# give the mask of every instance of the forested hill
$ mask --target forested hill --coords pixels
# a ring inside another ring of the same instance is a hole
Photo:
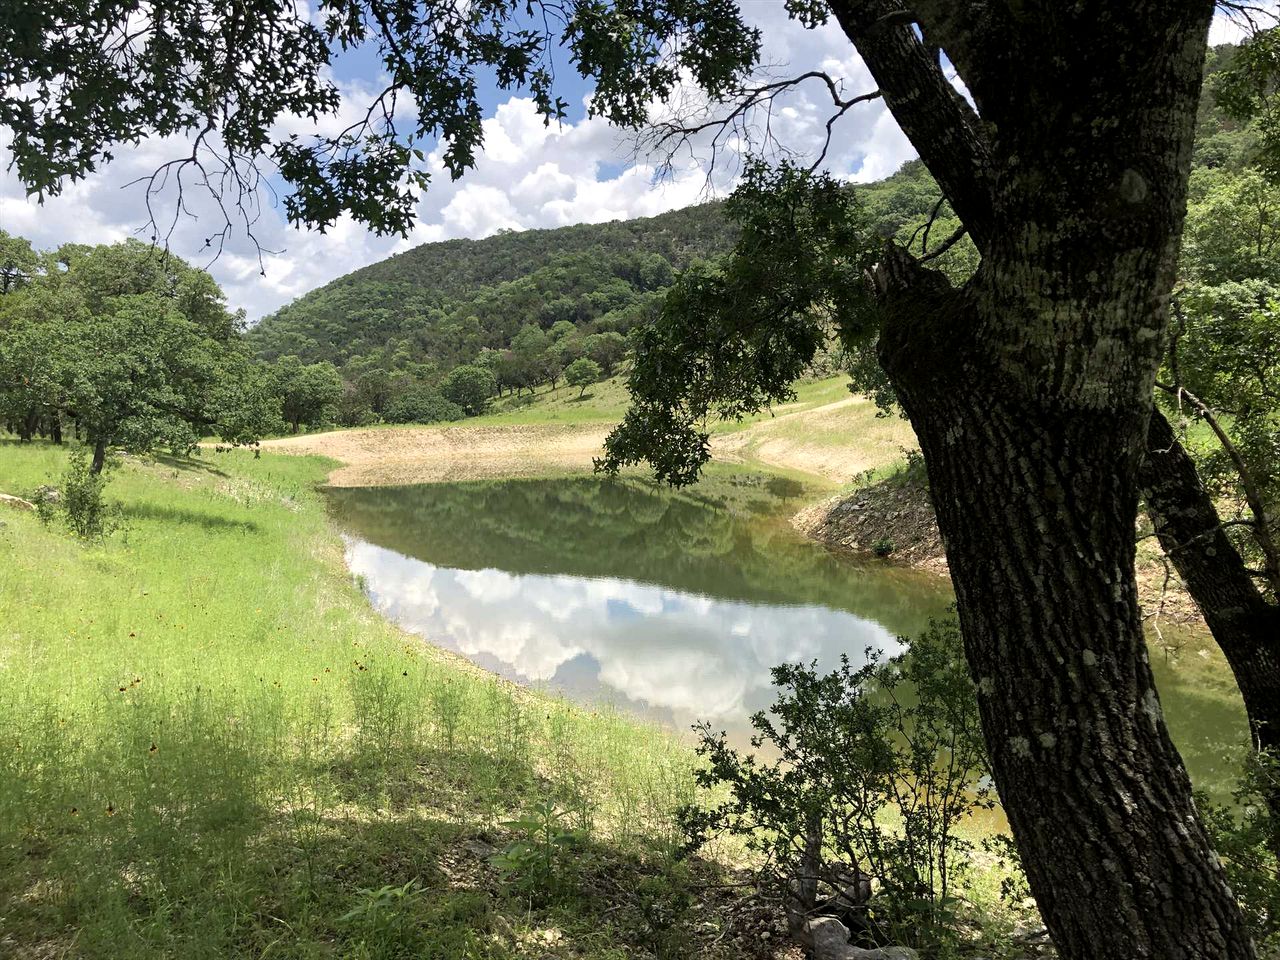
[[[346,384],[337,420],[347,426],[386,418],[393,397],[416,390],[419,400],[394,416],[445,418],[483,409],[486,395],[556,385],[562,376],[575,385],[612,372],[626,350],[625,334],[658,309],[677,272],[696,259],[714,260],[731,248],[736,230],[725,217],[723,203],[712,202],[644,219],[504,233],[481,240],[457,240],[426,244],[353,272],[307,294],[268,317],[248,334],[250,347],[263,359],[326,365],[325,378]],[[959,226],[947,205],[937,206],[939,190],[920,161],[911,161],[887,179],[855,188],[875,229],[909,246],[923,246],[931,235],[921,229],[937,213],[932,229],[935,245]],[[1200,110],[1193,193],[1204,187],[1209,170],[1237,170],[1249,154],[1253,134],[1226,120],[1207,96]],[[936,262],[955,279],[966,277],[976,265],[976,252],[966,238]],[[1233,48],[1219,47],[1210,51],[1205,71],[1210,75],[1225,66]],[[442,389],[450,374],[462,366],[472,382],[468,388]],[[425,402],[443,390],[461,409]],[[592,361],[584,370],[572,366],[583,359]]]
[[[249,334],[255,350],[266,360],[293,353],[309,362],[328,360],[341,367],[356,358],[376,358],[380,366],[395,368],[407,362],[430,364],[442,371],[473,358],[483,349],[505,349],[524,325],[549,329],[561,320],[571,322],[585,333],[624,332],[657,303],[676,272],[694,259],[713,257],[729,248],[733,234],[717,203],[707,203],[650,218],[500,234],[481,240],[456,240],[426,244],[351,273],[301,297],[264,320]]]

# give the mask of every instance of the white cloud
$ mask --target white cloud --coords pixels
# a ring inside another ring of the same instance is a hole
[[[465,570],[439,567],[351,537],[346,552],[349,569],[363,578],[377,607],[386,617],[432,642],[457,651],[526,682],[572,687],[577,695],[622,704],[642,712],[655,709],[679,728],[704,718],[744,729],[749,715],[772,701],[771,669],[777,663],[818,661],[830,669],[842,653],[874,647],[896,654],[901,644],[880,625],[846,612],[815,605],[770,606],[711,598],[623,579],[513,574],[493,569]],[[570,663],[590,666],[595,679],[585,687],[580,676],[566,677],[563,669]]]
[[[528,98],[512,97],[496,105],[484,124],[485,148],[473,170],[457,183],[450,180],[436,153],[429,158],[433,181],[418,206],[419,224],[408,239],[374,236],[345,216],[325,234],[290,229],[279,208],[266,205],[254,232],[265,251],[262,275],[255,249],[244,236],[233,236],[210,270],[226,290],[231,303],[255,318],[340,275],[420,243],[459,237],[481,238],[502,229],[525,229],[653,215],[704,200],[708,185],[704,150],[681,158],[668,179],[658,182],[654,157],[635,161],[633,143],[598,117],[547,127]],[[146,221],[141,187],[124,186],[190,150],[181,138],[151,138],[134,147],[119,148],[115,161],[41,206],[27,197],[12,171],[0,176],[0,228],[27,236],[44,248],[67,242],[113,242],[134,234]],[[840,81],[844,97],[864,92],[874,86],[863,64],[836,25],[808,31],[787,18],[780,4],[744,0],[743,11],[765,34],[765,59],[780,77],[818,66]],[[890,174],[915,152],[879,101],[855,106],[839,123],[825,166],[836,175],[864,182]],[[790,147],[816,155],[832,105],[824,83],[811,81],[779,101],[771,123],[774,134]],[[170,248],[200,266],[209,261],[203,241],[222,224],[214,204],[197,190],[187,190],[188,203],[200,220],[178,219]],[[330,134],[355,121],[376,90],[376,78],[346,78],[339,82],[345,98],[337,115],[323,119],[319,128]],[[734,166],[723,154],[713,185],[722,193],[733,184]],[[314,129],[307,120],[286,117],[278,126],[282,132],[306,133]],[[1214,28],[1215,41],[1231,37],[1233,28],[1219,19]],[[8,168],[9,155],[0,147],[0,168]],[[172,217],[172,196],[160,208]]]

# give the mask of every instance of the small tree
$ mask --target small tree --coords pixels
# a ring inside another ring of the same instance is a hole
[[[457,405],[469,416],[478,415],[484,411],[491,396],[496,392],[497,384],[493,373],[485,368],[472,365],[461,365],[450,372],[441,385],[440,391],[443,396]]]
[[[950,935],[955,881],[970,845],[957,831],[975,810],[993,807],[974,687],[965,666],[956,622],[942,620],[911,641],[909,651],[888,661],[869,649],[865,666],[855,669],[845,657],[838,670],[822,676],[811,666],[784,663],[772,672],[780,694],[770,710],[753,716],[753,748],[765,747],[776,763],[738,753],[720,733],[703,724],[699,752],[708,762],[698,776],[700,784],[717,792],[727,785],[729,797],[708,809],[686,808],[681,817],[694,849],[718,831],[736,834],[761,855],[769,880],[788,894],[796,932],[804,936],[803,921],[818,914],[836,915],[862,938],[873,942],[909,938],[927,944]]]
[[[580,387],[579,400],[585,395],[585,388],[599,380],[602,371],[600,365],[590,358],[584,357],[572,362],[564,371],[565,382],[572,387]]]
[[[585,344],[587,356],[599,364],[606,376],[612,376],[615,365],[625,356],[627,349],[627,339],[620,334],[615,332],[606,332],[588,337]]]
[[[304,365],[297,356],[284,356],[277,361],[272,372],[275,394],[279,398],[281,415],[294,434],[304,424],[311,428],[325,424],[331,420],[343,395],[343,383],[335,367],[327,362]]]
[[[385,415],[387,422],[396,424],[417,423],[430,423],[459,420],[464,416],[462,408],[457,404],[434,391],[423,387],[414,387],[392,400],[388,406]]]

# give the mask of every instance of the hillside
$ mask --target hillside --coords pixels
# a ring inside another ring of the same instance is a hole
[[[475,357],[482,349],[505,349],[521,327],[530,324],[546,329],[561,320],[592,328],[587,332],[625,332],[668,287],[675,273],[694,259],[715,256],[730,247],[733,233],[716,202],[643,219],[500,234],[481,240],[456,240],[426,244],[349,274],[305,295],[260,322],[249,334],[254,350],[266,360],[293,353],[308,362],[331,361],[341,368],[356,357],[377,356],[384,366],[396,367],[407,361],[433,364],[442,371]]]
[[[645,219],[498,234],[489,238],[426,244],[334,280],[267,317],[247,335],[251,347],[262,360],[291,362],[277,380],[301,375],[295,364],[332,364],[335,369],[311,370],[309,379],[330,385],[302,420],[308,427],[443,422],[481,413],[491,398],[515,394],[518,401],[566,382],[611,381],[627,353],[626,333],[656,314],[678,272],[697,259],[715,260],[731,248],[737,230],[715,201]],[[938,205],[939,189],[920,161],[911,161],[883,181],[853,187],[877,232],[919,252],[954,234],[959,224],[946,204]],[[1207,170],[1237,167],[1249,151],[1250,134],[1225,119],[1207,97],[1200,110],[1193,193],[1200,188]],[[955,282],[963,282],[977,266],[977,251],[966,236],[935,261]],[[825,376],[850,361],[843,356],[820,356],[812,373]],[[1222,68],[1230,49],[1211,50],[1206,72]],[[854,370],[864,389],[873,389],[877,374]],[[465,364],[469,378],[451,384],[450,374]],[[624,389],[617,397],[617,417],[628,404]]]
[[[625,333],[659,304],[675,273],[697,259],[713,259],[730,248],[736,231],[723,215],[721,202],[710,202],[649,218],[500,234],[480,240],[461,239],[423,245],[334,280],[263,319],[248,335],[255,352],[267,360],[294,353],[305,362],[329,361],[341,368],[366,360],[387,369],[402,369],[409,364],[428,364],[439,374],[477,357],[483,350],[506,350],[522,327],[530,325],[546,330],[562,320],[572,323],[583,333]],[[858,189],[881,232],[892,236],[928,216],[937,199],[937,189],[920,162],[910,162],[890,178]]]

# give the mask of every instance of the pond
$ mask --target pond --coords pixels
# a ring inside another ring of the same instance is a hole
[[[830,669],[843,654],[858,664],[869,646],[896,653],[902,641],[948,610],[952,593],[943,579],[876,560],[837,554],[796,534],[786,519],[816,494],[800,483],[783,478],[718,469],[693,489],[676,491],[634,479],[575,478],[495,481],[329,490],[331,510],[347,540],[347,561],[379,611],[399,625],[500,675],[593,704],[608,704],[681,730],[705,719],[744,743],[751,714],[773,702],[770,668],[783,661],[814,661]],[[1215,648],[1191,634],[1176,665],[1153,650],[1152,660],[1171,729],[1198,783],[1218,795],[1225,791],[1245,737],[1243,715],[1229,673]]]

